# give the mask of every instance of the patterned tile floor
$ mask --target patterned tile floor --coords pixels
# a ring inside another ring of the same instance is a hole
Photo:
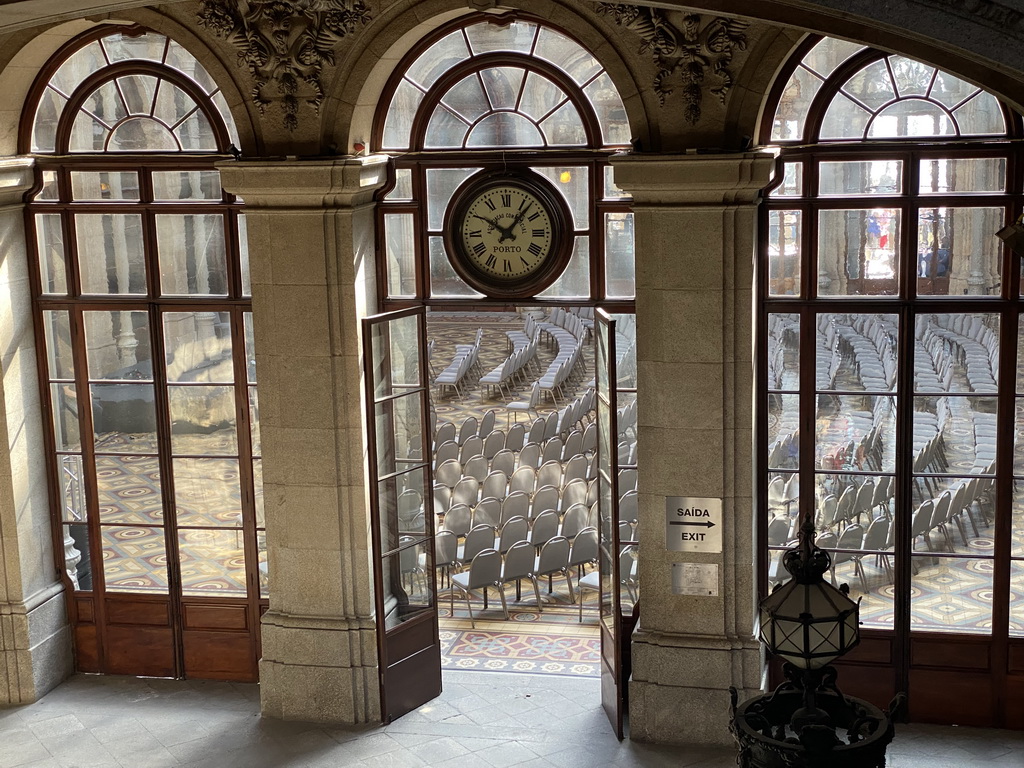
[[[692,746],[654,746],[615,739],[599,706],[599,680],[446,672],[442,697],[385,727],[344,728],[260,718],[257,685],[75,675],[34,705],[0,710],[0,768],[167,768],[178,766],[217,768],[492,768],[733,768],[736,764],[733,749]],[[900,724],[889,752],[889,768],[999,768],[1024,765],[1024,732]]]

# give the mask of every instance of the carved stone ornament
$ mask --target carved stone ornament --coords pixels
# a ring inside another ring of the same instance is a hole
[[[616,3],[597,3],[597,12],[612,17],[615,23],[633,31],[641,37],[640,54],[650,53],[659,69],[653,85],[661,103],[678,87],[684,100],[684,117],[692,125],[700,120],[703,93],[709,73],[720,81],[709,89],[723,104],[734,80],[729,69],[734,49],[745,50],[747,42],[743,33],[748,26],[746,22],[724,17],[716,17],[705,23],[702,16],[694,13],[683,15],[680,26],[670,22],[663,10]]]
[[[272,100],[268,90],[270,82],[276,86],[285,113],[284,124],[289,131],[298,127],[299,98],[304,95],[307,103],[318,113],[324,96],[321,75],[324,64],[334,64],[333,50],[337,43],[371,18],[368,6],[361,0],[202,0],[197,16],[198,22],[239,49],[238,63],[247,67],[256,82],[251,94],[252,101],[263,114]]]

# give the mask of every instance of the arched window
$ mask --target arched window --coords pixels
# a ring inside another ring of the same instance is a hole
[[[222,93],[197,59],[168,37],[149,31],[104,29],[70,42],[38,76],[21,133],[24,149],[35,155],[38,188],[27,207],[43,391],[50,431],[52,495],[67,581],[75,596],[71,604],[79,670],[254,680],[265,539],[249,280],[241,203],[222,191],[215,164],[238,139]]]
[[[999,714],[971,712],[947,685],[951,675],[963,675],[996,697],[1008,674],[1003,648],[1024,648],[1024,497],[1017,488],[1024,469],[1015,457],[1023,390],[1020,263],[995,234],[1021,212],[1020,118],[979,87],[927,64],[837,40],[815,38],[802,48],[778,85],[763,130],[763,144],[777,146],[782,177],[762,208],[760,254],[762,382],[761,535],[766,548],[764,589],[785,578],[778,555],[795,536],[800,520],[813,519],[822,544],[833,551],[835,579],[850,582],[851,596],[860,600],[865,640],[854,661],[886,669],[859,690],[884,704],[896,690],[910,690],[912,718],[999,724]],[[857,684],[847,676],[844,688],[857,695]]]

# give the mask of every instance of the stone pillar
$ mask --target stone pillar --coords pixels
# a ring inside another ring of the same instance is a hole
[[[32,703],[64,679],[72,670],[71,637],[66,611],[64,587],[54,558],[43,432],[22,198],[34,181],[31,159],[0,160],[0,356],[0,581],[0,705]]]
[[[379,721],[379,689],[365,480],[366,452],[363,433],[362,368],[359,321],[374,306],[375,272],[373,193],[386,181],[386,157],[350,159],[228,162],[219,166],[224,188],[244,199],[253,290],[253,311],[261,427],[268,554],[270,605],[262,620],[261,700],[263,714],[288,719],[353,724]]]
[[[753,633],[756,604],[753,548],[755,531],[752,508],[754,357],[752,313],[756,214],[759,190],[767,184],[773,163],[769,154],[660,156],[629,155],[612,158],[616,185],[632,194],[636,236],[638,400],[641,616],[632,640],[632,680],[629,685],[630,734],[635,741],[728,744],[729,686],[737,686],[741,699],[761,692],[762,653]],[[722,554],[671,552],[666,545],[666,496],[689,496],[722,499]],[[672,563],[717,564],[719,596],[685,596],[672,593]]]

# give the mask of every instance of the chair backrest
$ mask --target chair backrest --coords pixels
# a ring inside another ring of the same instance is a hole
[[[596,528],[589,526],[579,531],[573,540],[569,560],[569,566],[573,567],[596,561],[598,554],[598,533]]]
[[[535,382],[531,390],[531,394],[529,400],[529,408],[534,410],[540,401],[541,389],[539,382]]]
[[[559,520],[557,512],[551,510],[543,512],[534,519],[530,534],[530,539],[533,544],[538,546],[544,543],[558,534]]]
[[[458,483],[462,476],[462,467],[457,459],[449,459],[437,466],[434,477],[435,481],[451,489]]]
[[[832,494],[828,494],[822,500],[820,507],[820,516],[818,522],[819,529],[827,528],[832,526],[836,519],[838,507],[838,499]]]
[[[473,524],[485,524],[497,528],[500,522],[501,508],[501,503],[496,497],[485,497],[476,505],[473,515]]]
[[[451,441],[455,441],[456,437],[456,427],[454,423],[450,422],[441,422],[438,426],[435,436],[435,445],[440,445],[445,442]]]
[[[495,540],[495,528],[492,526],[480,524],[482,525],[475,525],[470,531],[466,538],[464,547],[463,562],[469,560],[473,560],[478,553],[490,548],[493,549]]]
[[[582,431],[577,429],[570,432],[566,438],[564,443],[561,457],[563,461],[567,461],[574,457],[583,453],[582,445],[583,439]]]
[[[592,453],[596,452],[597,444],[597,427],[596,422],[590,424],[584,429],[582,446],[582,450],[587,453]]]
[[[535,550],[532,544],[526,541],[518,541],[509,546],[505,554],[502,571],[502,581],[509,581],[527,577],[533,573],[535,562]]]
[[[558,572],[568,568],[570,564],[570,544],[563,536],[555,536],[547,541],[542,548],[537,562],[536,575],[545,575]]]
[[[769,522],[767,536],[769,545],[779,545],[785,543],[788,537],[790,526],[788,519],[776,517]]]
[[[469,458],[483,453],[483,442],[478,436],[474,435],[468,438],[461,448],[459,455],[462,464],[466,464]]]
[[[501,515],[500,522],[503,526],[509,519],[519,516],[526,518],[529,514],[530,504],[529,496],[524,491],[513,491],[507,495],[501,503]]]
[[[469,437],[474,436],[478,434],[479,425],[477,419],[473,416],[469,416],[464,419],[459,430],[459,433],[457,441],[460,445],[464,444]]]
[[[416,515],[422,512],[423,502],[422,494],[415,489],[410,488],[399,494],[397,502],[397,514],[400,521],[408,521]]]
[[[927,533],[929,531],[934,509],[934,500],[928,499],[923,502],[915,511],[912,518],[911,527],[911,535],[914,537]]]
[[[935,528],[945,523],[949,515],[952,498],[952,492],[948,490],[944,490],[939,496],[933,508],[930,524],[930,528]]]
[[[825,532],[816,538],[816,545],[822,549],[833,549],[837,547],[838,537],[834,532]]]
[[[531,496],[536,489],[536,472],[532,467],[526,466],[520,466],[512,475],[509,482],[509,489],[510,493],[518,491],[522,491]]]
[[[511,477],[516,467],[516,458],[514,453],[507,448],[498,451],[490,461],[490,467],[492,471],[501,471],[507,476]]]
[[[474,506],[479,498],[479,482],[472,476],[466,475],[460,479],[453,489],[452,494],[452,503],[456,504],[460,503]]]
[[[490,470],[488,460],[482,455],[471,456],[463,468],[463,474],[471,476],[481,483],[485,480]]]
[[[775,476],[770,481],[768,485],[768,504],[769,510],[782,507],[785,496],[785,479],[781,476]]]
[[[638,549],[634,544],[621,549],[619,556],[619,575],[620,583],[630,583],[634,581],[634,575],[638,559]]]
[[[558,423],[559,415],[557,411],[553,411],[546,416],[545,423],[544,440],[549,440],[558,434]]]
[[[633,536],[633,530],[628,521],[620,520],[618,523],[618,538],[620,543],[632,540]]]
[[[857,490],[855,486],[850,485],[843,489],[838,500],[837,508],[836,521],[841,522],[847,520],[855,514],[855,503]]]
[[[448,566],[454,563],[457,556],[458,536],[450,530],[442,529],[436,532],[434,540],[434,566],[439,567]]]
[[[503,431],[499,430],[493,430],[486,438],[483,444],[483,453],[490,461],[505,445],[505,435]]]
[[[483,548],[473,556],[467,585],[470,590],[499,584],[501,580],[502,560],[500,554],[493,548]]]
[[[869,511],[872,507],[874,499],[874,482],[871,480],[865,480],[858,489],[856,502],[855,503],[855,508],[858,513]]]
[[[439,443],[435,451],[435,466],[439,467],[445,462],[451,460],[458,461],[460,449],[458,445],[453,440],[449,440],[442,443]]]
[[[619,470],[618,485],[618,491],[620,495],[630,490],[636,490],[638,473],[636,469],[630,468]]]
[[[496,413],[493,409],[487,411],[480,420],[478,434],[483,440],[494,428],[496,417]]]
[[[540,459],[542,452],[542,448],[539,442],[527,442],[519,453],[518,462],[518,466],[528,466],[536,469],[540,464]]]
[[[886,517],[878,517],[871,521],[864,536],[862,548],[871,551],[885,551],[889,533],[890,522]]]
[[[578,454],[573,456],[566,462],[565,466],[563,479],[566,484],[578,479],[585,480],[588,473],[589,460],[585,454]]]
[[[444,515],[450,506],[451,496],[451,489],[447,486],[441,483],[435,482],[433,486],[433,507],[435,515]]]
[[[514,423],[508,430],[505,439],[504,447],[512,451],[520,451],[523,447],[525,443],[526,429],[524,425],[519,423]]]
[[[545,463],[552,461],[560,461],[562,453],[562,440],[558,437],[552,437],[545,442],[543,447],[541,461]]]
[[[471,512],[470,507],[465,504],[455,504],[448,509],[443,521],[443,527],[448,530],[459,536],[465,536],[470,531],[471,523]]]
[[[544,435],[546,428],[546,419],[542,417],[538,417],[532,424],[528,434],[527,441],[533,443],[541,444],[544,439]]]
[[[529,531],[529,527],[526,519],[521,517],[516,517],[509,520],[501,527],[499,539],[499,551],[504,552],[514,543],[527,540]]]
[[[627,491],[621,498],[619,504],[619,520],[624,522],[635,523],[638,519],[638,495],[637,491]]]
[[[548,510],[557,510],[559,501],[559,492],[557,486],[546,485],[538,488],[534,495],[531,504],[531,518],[534,518],[542,512]]]
[[[840,534],[836,548],[841,549],[861,549],[865,533],[862,525],[854,524],[846,527]]]
[[[504,472],[498,471],[492,471],[486,477],[481,487],[481,497],[494,497],[500,499],[504,498],[507,493],[508,483],[508,479]]]
[[[561,463],[556,460],[553,460],[544,462],[537,473],[537,486],[553,485],[557,487],[561,485],[562,473]]]
[[[561,529],[561,535],[570,540],[574,540],[577,535],[586,527],[589,515],[589,509],[584,503],[577,503],[569,506],[563,514]]]
[[[564,486],[561,496],[561,509],[566,510],[571,506],[577,504],[585,504],[587,497],[587,482],[583,479],[575,479],[570,481]]]

